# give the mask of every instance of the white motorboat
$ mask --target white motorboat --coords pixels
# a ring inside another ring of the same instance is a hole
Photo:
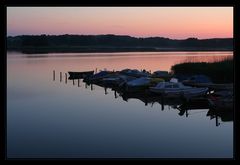
[[[184,86],[182,83],[178,82],[160,82],[154,87],[150,87],[150,90],[151,92],[160,94],[164,96],[171,97],[177,97],[182,96],[186,98],[189,98],[198,96],[202,96],[206,94],[208,90],[208,88],[199,88],[187,86]]]

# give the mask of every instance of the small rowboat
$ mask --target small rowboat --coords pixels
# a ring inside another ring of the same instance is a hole
[[[70,76],[69,79],[82,79],[86,77],[90,76],[94,74],[94,71],[90,71],[80,72],[70,72],[72,71],[68,72]]]

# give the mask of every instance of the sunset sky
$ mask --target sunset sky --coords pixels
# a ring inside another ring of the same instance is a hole
[[[22,35],[51,34],[57,35],[64,34],[79,34],[88,35],[105,34],[128,35],[138,37],[150,37],[154,36],[165,37],[173,39],[183,39],[191,37],[196,37],[200,39],[209,38],[233,38],[233,7],[7,7],[7,35],[10,36]]]

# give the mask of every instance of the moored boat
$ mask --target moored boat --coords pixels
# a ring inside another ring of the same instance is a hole
[[[145,90],[148,86],[149,88],[150,81],[151,79],[147,77],[140,77],[142,78],[138,78],[133,80],[126,83],[126,90],[129,91],[134,91]]]
[[[149,77],[150,75],[151,74],[145,71],[146,70],[140,71],[136,69],[125,69],[121,71],[120,70],[120,74],[126,75],[138,78],[143,77]]]
[[[178,82],[160,82],[154,87],[150,87],[150,91],[154,93],[157,93],[167,97],[180,97],[180,96],[184,97],[188,99],[192,97],[202,96],[206,94],[208,90],[208,88],[197,88],[188,86],[184,86],[182,83]]]
[[[90,76],[94,74],[94,71],[90,71],[78,72],[69,71],[68,74],[69,72],[69,79],[80,79]]]
[[[151,77],[156,78],[162,78],[166,80],[168,80],[173,76],[167,72],[169,71],[161,71],[160,70],[153,72],[153,74],[151,76]]]
[[[214,93],[210,95],[209,94],[208,100],[211,107],[215,109],[224,110],[232,110],[233,108],[233,95],[232,91],[219,91]]]
[[[212,90],[231,90],[233,89],[233,85],[232,83],[226,84],[219,84],[213,83],[209,77],[204,75],[195,75],[191,77],[187,80],[182,81],[183,84],[188,86],[199,87],[207,87]]]
[[[84,79],[84,82],[93,83],[98,83],[102,81],[102,79],[114,73],[111,71],[100,71],[100,72],[90,76]]]
[[[129,81],[136,79],[135,77],[125,75],[117,74],[112,74],[114,75],[110,75],[102,79],[102,81],[103,85],[107,86],[111,86],[118,87],[122,86]]]
[[[138,78],[131,81],[128,81],[126,84],[126,90],[129,91],[139,91],[148,89],[151,86],[153,86],[160,82],[162,82],[165,80],[158,78],[142,77],[140,78]]]

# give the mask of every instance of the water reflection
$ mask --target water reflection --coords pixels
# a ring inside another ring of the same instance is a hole
[[[73,57],[68,54],[48,54],[49,58],[27,58],[22,54],[12,53],[7,55],[7,154],[9,158],[104,158],[202,158],[233,158],[233,130],[232,113],[211,111],[207,109],[180,111],[184,115],[179,115],[182,102],[178,100],[168,99],[162,100],[153,96],[143,97],[136,94],[134,99],[129,94],[95,85],[86,84],[77,80],[69,80],[66,71],[76,71],[101,70],[106,67],[110,70],[121,70],[127,67],[131,68],[151,70],[169,70],[171,66],[191,56],[204,56],[209,54],[209,58],[213,56],[232,56],[232,52],[165,52],[152,54],[143,52],[119,54],[112,56],[91,56],[92,54],[82,57],[82,53]],[[221,126],[216,127],[216,115]],[[62,74],[62,78],[60,83],[60,70]],[[54,81],[53,70],[56,71]],[[139,96],[144,101],[138,100]]]
[[[219,118],[220,118],[222,122],[226,122],[233,121],[233,110],[231,109],[226,110],[214,109],[210,107],[207,99],[205,98],[190,99],[189,101],[186,101],[179,98],[165,98],[160,96],[144,94],[144,95],[140,93],[139,94],[125,93],[121,93],[120,95],[124,101],[128,101],[130,99],[137,99],[141,101],[146,105],[144,106],[151,106],[151,107],[155,104],[161,105],[160,106],[162,111],[167,109],[167,106],[170,106],[172,110],[176,110],[179,111],[178,115],[181,116],[185,115],[187,118],[190,115],[207,111],[207,115],[205,116],[209,116],[211,120],[215,118],[216,122],[216,126],[220,126]],[[117,91],[113,92],[116,93]],[[190,113],[193,112],[194,110],[194,113]]]
[[[116,99],[118,99],[127,102],[132,99],[136,99],[142,102],[144,106],[150,106],[148,107],[159,106],[160,111],[170,110],[168,109],[179,112],[177,113],[180,117],[184,116],[187,118],[193,115],[200,113],[206,113],[206,118],[207,116],[211,120],[215,119],[215,126],[220,126],[222,121],[222,123],[227,122],[232,122],[233,120],[233,109],[215,109],[210,106],[208,101],[207,98],[202,97],[198,98],[194,98],[189,100],[185,100],[181,98],[166,98],[156,94],[147,91],[143,93],[144,92],[131,92],[123,91],[120,89],[113,86],[102,86],[102,85],[83,82],[81,79],[69,79],[67,78],[67,74],[65,74],[65,84],[67,84],[67,81],[72,81],[72,85],[78,84],[77,86],[80,87],[84,87],[89,90],[93,91],[97,88],[95,87],[99,87],[103,90],[104,95],[111,95]],[[60,71],[60,82],[62,82],[62,77]],[[53,80],[54,82],[55,80],[55,75]],[[80,84],[84,84],[83,86],[81,85]]]

